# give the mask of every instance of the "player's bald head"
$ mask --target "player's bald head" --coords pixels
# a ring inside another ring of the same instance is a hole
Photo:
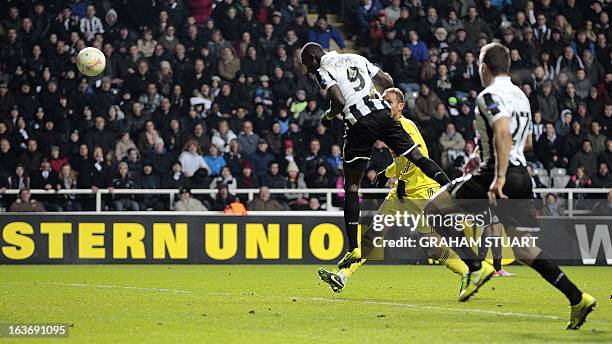
[[[303,46],[300,56],[302,62],[307,68],[309,72],[314,73],[316,72],[320,65],[320,61],[321,57],[325,54],[325,52],[321,45],[311,42]]]

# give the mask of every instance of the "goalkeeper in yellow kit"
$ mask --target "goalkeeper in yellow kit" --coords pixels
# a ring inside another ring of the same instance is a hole
[[[425,175],[420,169],[403,156],[393,158],[394,162],[377,176],[377,182],[381,187],[385,185],[389,179],[396,179],[395,185],[378,210],[378,214],[393,215],[398,213],[421,214],[425,203],[429,199],[439,190],[439,184]],[[383,236],[389,228],[375,234],[371,226],[363,237],[361,245],[361,255],[353,259],[349,256],[345,256],[338,264],[339,271],[333,272],[320,268],[318,272],[321,279],[332,287],[333,292],[340,292],[346,285],[351,276],[370,256],[374,249],[373,240],[374,236]],[[404,129],[419,147],[424,156],[428,156],[427,148],[422,136],[414,122],[402,116],[404,105],[404,97],[402,91],[396,88],[391,88],[384,91],[383,98],[391,107],[392,116],[399,121]],[[423,249],[428,258],[434,259],[462,277],[461,289],[465,283],[465,277],[469,271],[467,266],[454,251],[447,247],[429,247]],[[419,236],[439,236],[431,227],[421,224],[416,226],[416,230]]]

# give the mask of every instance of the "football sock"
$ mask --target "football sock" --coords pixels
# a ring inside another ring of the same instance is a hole
[[[495,245],[491,247],[491,248],[493,260],[493,265],[495,270],[498,271],[502,269],[502,248],[496,245]]]
[[[424,156],[419,159],[413,162],[418,167],[423,171],[425,175],[434,180],[439,184],[443,186],[449,183],[450,181],[449,177],[443,171],[433,160]]]
[[[345,284],[349,281],[348,280],[352,274],[352,270],[351,272],[350,269],[346,268],[342,268],[337,274],[341,279],[344,284]]]
[[[458,254],[461,259],[468,267],[471,272],[479,270],[481,267],[481,261],[482,261],[470,247],[465,247],[461,246],[459,247],[453,247],[452,250]],[[452,228],[446,227],[439,224],[433,226],[437,233],[444,237],[448,239],[454,238],[458,243],[465,237],[463,231],[458,231]]]
[[[533,262],[531,266],[534,269],[547,281],[563,293],[568,299],[572,306],[577,304],[581,301],[582,293],[567,277],[549,255],[542,251]]]
[[[358,229],[359,211],[360,209],[358,193],[353,191],[348,191],[345,196],[345,205],[344,214],[345,226],[348,239],[348,250],[351,251],[358,247]]]
[[[469,268],[453,250],[445,246],[442,253],[440,257],[437,261],[445,265],[448,269],[457,274],[461,276],[465,275],[469,272]]]

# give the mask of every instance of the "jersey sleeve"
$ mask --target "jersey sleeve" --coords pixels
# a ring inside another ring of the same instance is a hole
[[[379,72],[380,68],[370,62],[367,58],[363,57],[362,58],[366,67],[366,69],[370,78],[372,78]]]
[[[504,105],[500,97],[490,92],[486,92],[478,96],[477,100],[477,104],[479,113],[484,115],[493,123],[503,117],[510,117],[511,115],[507,110]]]
[[[385,170],[385,176],[388,178],[395,178],[396,176],[396,163],[394,160]]]
[[[317,74],[316,76],[321,88],[325,91],[326,91],[332,86],[337,84],[337,81],[327,69],[323,67],[322,67],[318,69]]]

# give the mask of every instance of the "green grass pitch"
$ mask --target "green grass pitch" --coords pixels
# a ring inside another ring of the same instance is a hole
[[[210,265],[155,265],[0,266],[0,323],[54,322],[71,324],[69,339],[46,339],[38,341],[65,343],[238,343],[294,343],[394,342],[411,343],[512,343],[523,342],[612,343],[612,269],[608,267],[566,267],[565,271],[577,285],[598,298],[598,307],[580,331],[565,331],[569,308],[564,297],[528,268],[516,266],[508,267],[518,275],[508,278],[495,278],[466,304],[455,302],[460,279],[440,266],[365,266],[358,271],[342,293],[335,294],[317,278],[316,266]],[[28,343],[33,339],[0,339],[0,342]]]

